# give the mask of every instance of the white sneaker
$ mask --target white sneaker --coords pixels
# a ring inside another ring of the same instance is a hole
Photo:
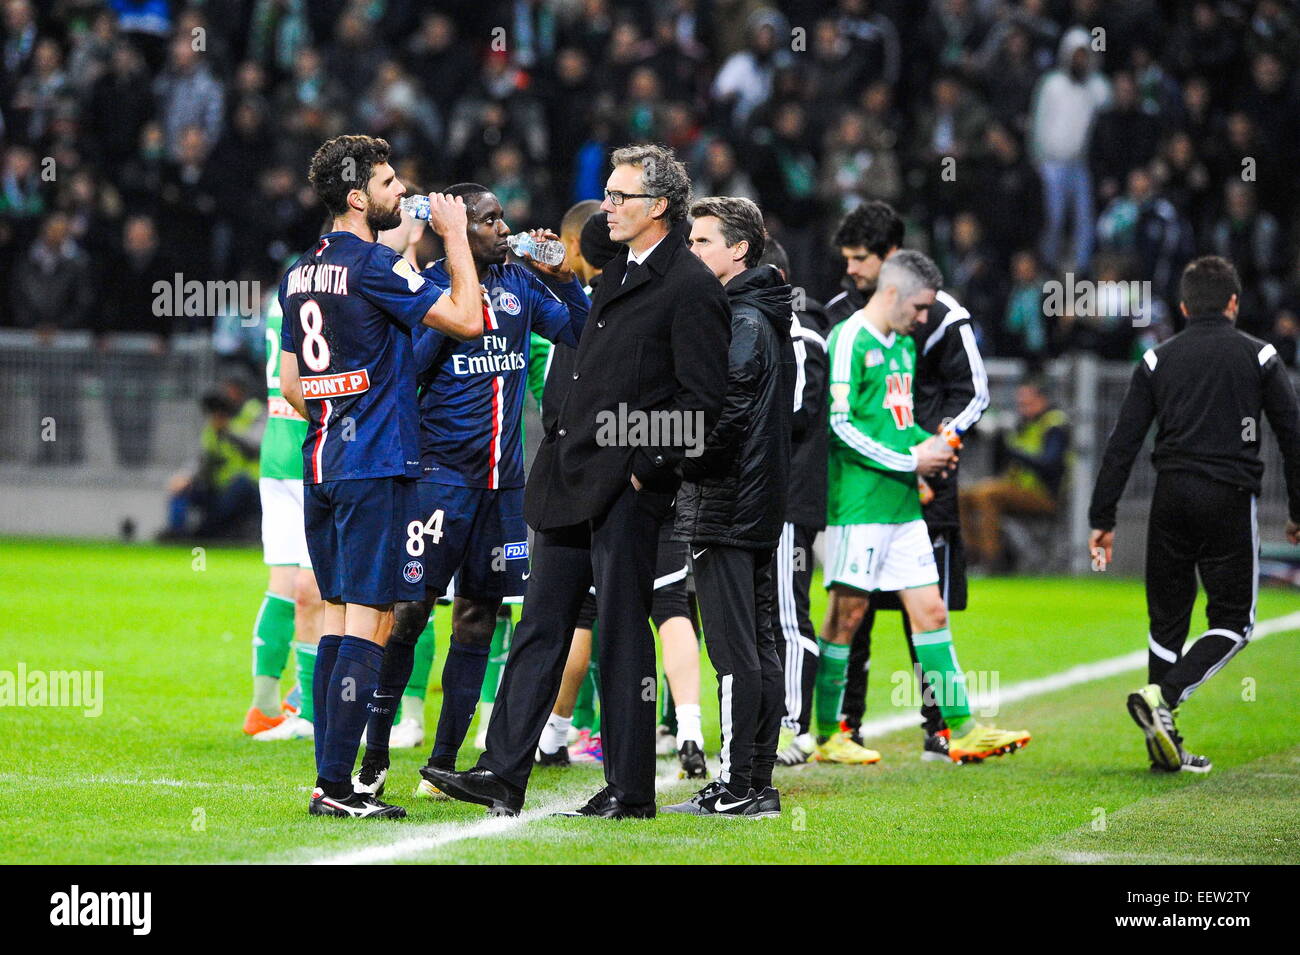
[[[481,702],[478,705],[478,728],[475,736],[474,743],[475,748],[482,750],[486,750],[486,742],[487,728],[490,721],[493,709],[493,703]]]
[[[388,773],[388,768],[383,768],[376,773],[371,769],[363,765],[362,770],[352,775],[352,783],[354,791],[377,798],[383,794]]]
[[[297,739],[314,739],[314,728],[313,723],[296,715],[291,715],[275,726],[257,733],[253,736],[253,740],[264,741],[279,741]]]
[[[405,717],[391,730],[389,748],[414,748],[421,747],[424,742],[424,725],[413,718]]]

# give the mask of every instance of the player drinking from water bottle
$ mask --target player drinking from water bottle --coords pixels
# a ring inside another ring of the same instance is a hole
[[[407,551],[407,527],[420,517],[415,485],[420,469],[412,329],[422,323],[459,340],[483,333],[482,305],[466,238],[463,200],[431,195],[431,221],[446,242],[451,288],[424,279],[394,251],[376,242],[376,234],[400,223],[399,203],[405,191],[389,162],[389,143],[369,136],[339,136],[324,143],[312,158],[309,179],[333,218],[332,228],[286,272],[278,293],[283,314],[281,380],[283,396],[308,422],[304,444],[304,515],[308,550],[326,606],[314,677],[317,780],[309,802],[310,814],[345,817],[405,817],[405,811],[353,790],[350,775],[383,657],[380,621],[392,608],[394,636],[414,624],[423,594],[421,563]]]

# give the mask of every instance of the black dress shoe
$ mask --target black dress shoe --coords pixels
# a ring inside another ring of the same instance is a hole
[[[508,782],[489,770],[478,767],[462,772],[426,765],[419,768],[420,775],[447,795],[459,800],[486,806],[492,815],[517,816],[521,811],[524,799],[524,790]]]
[[[556,812],[554,816],[565,817],[595,817],[613,819],[653,819],[657,810],[654,802],[636,804],[626,803],[617,798],[610,787],[605,787],[589,800],[587,804],[575,810]]]

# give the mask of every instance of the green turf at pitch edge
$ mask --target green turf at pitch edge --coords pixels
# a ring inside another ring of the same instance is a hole
[[[1189,744],[1215,758],[1209,778],[1149,775],[1139,735],[1124,712],[1123,698],[1141,674],[1127,674],[1007,705],[993,721],[1035,733],[1026,751],[979,767],[920,764],[918,730],[901,731],[872,744],[885,755],[878,766],[777,769],[786,813],[777,820],[728,827],[709,820],[662,817],[652,823],[611,826],[592,821],[537,819],[492,828],[476,806],[410,800],[422,752],[396,752],[389,794],[412,811],[406,822],[352,825],[305,816],[311,773],[310,743],[257,744],[238,732],[249,693],[250,629],[266,576],[256,551],[0,540],[0,669],[102,671],[104,711],[96,718],[65,708],[0,708],[0,772],[19,809],[0,817],[0,862],[209,862],[314,861],[370,851],[372,862],[973,862],[1300,862],[1290,819],[1300,762],[1294,742],[1292,690],[1300,676],[1292,632],[1251,645],[1200,691],[1182,715]],[[1100,578],[973,581],[971,610],[953,616],[960,660],[973,678],[1010,684],[1141,649],[1147,632],[1139,582]],[[895,715],[893,675],[909,665],[895,614],[883,614],[877,627],[868,718]],[[602,784],[598,768],[536,772],[527,807],[578,804]],[[1260,598],[1260,621],[1296,611],[1295,592],[1265,590]],[[704,708],[710,752],[717,752],[716,702],[706,658]],[[671,762],[664,761],[660,804],[686,796],[694,787],[671,778]],[[440,700],[435,687],[425,709],[431,733]],[[446,632],[445,610],[440,618],[436,684]],[[825,601],[815,587],[813,618],[819,621]]]

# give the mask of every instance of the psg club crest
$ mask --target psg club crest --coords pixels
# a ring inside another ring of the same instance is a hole
[[[511,315],[518,315],[521,310],[521,304],[519,298],[513,293],[506,291],[502,291],[495,307]]]
[[[403,575],[405,580],[409,583],[418,583],[424,577],[424,569],[422,563],[416,560],[411,560],[406,563],[403,569]]]

